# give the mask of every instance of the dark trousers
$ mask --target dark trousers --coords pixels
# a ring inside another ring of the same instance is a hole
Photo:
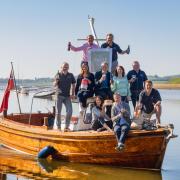
[[[114,130],[116,137],[116,138],[118,142],[119,143],[123,143],[124,145],[125,141],[125,140],[127,136],[130,129],[129,125],[125,124],[121,125],[117,124],[114,126]]]
[[[79,102],[83,104],[81,105],[84,107],[88,106],[86,104],[87,99],[93,96],[92,92],[88,91],[79,91],[77,95],[78,97]]]
[[[129,103],[129,102],[127,98],[127,96],[121,96],[121,100],[124,102]]]
[[[104,121],[104,118],[100,118],[96,119],[92,122],[91,127],[92,129],[96,131],[97,129],[102,128],[104,123],[106,123],[112,130],[112,125],[113,125],[112,121]]]
[[[101,96],[104,100],[107,99],[113,99],[113,94],[111,90],[112,89],[106,88],[101,88],[103,89],[98,89],[95,91],[95,95],[97,96]]]
[[[139,96],[140,92],[133,92],[132,90],[131,95],[132,93],[131,97],[132,103],[135,110],[136,104],[136,103],[139,99]]]

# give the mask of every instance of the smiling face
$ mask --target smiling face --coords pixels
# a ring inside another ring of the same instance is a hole
[[[67,63],[63,63],[61,67],[61,69],[63,72],[67,72],[69,68],[69,64]]]
[[[89,35],[87,38],[88,43],[91,45],[93,44],[94,39],[93,35]]]
[[[138,61],[134,61],[132,65],[133,66],[133,70],[138,71],[139,71],[140,67],[140,65]]]
[[[108,34],[106,37],[106,41],[108,44],[112,44],[113,40],[113,35],[112,34]]]
[[[116,103],[120,103],[121,102],[121,98],[120,94],[115,93],[113,96],[114,100]]]
[[[117,73],[122,75],[123,74],[123,70],[119,65],[117,68]]]
[[[101,67],[102,71],[106,72],[108,69],[108,64],[105,62],[104,61],[101,65]]]
[[[103,102],[101,98],[98,96],[97,96],[95,100],[97,106],[100,107],[101,107]]]
[[[145,88],[146,92],[150,92],[152,90],[152,86],[153,86],[151,81],[146,81],[145,84]]]
[[[84,72],[88,72],[88,65],[84,63],[81,65],[82,72],[83,71]]]

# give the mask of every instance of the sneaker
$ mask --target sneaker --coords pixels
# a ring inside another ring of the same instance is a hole
[[[124,149],[125,145],[122,143],[118,144],[120,143],[117,144],[119,145],[114,148],[118,151],[122,151]]]

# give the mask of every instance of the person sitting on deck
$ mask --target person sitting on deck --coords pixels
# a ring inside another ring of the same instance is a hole
[[[87,105],[86,104],[87,99],[91,97],[93,97],[94,93],[94,85],[95,87],[94,78],[94,74],[93,74],[89,72],[89,68],[87,63],[83,62],[81,66],[81,72],[79,75],[78,74],[77,81],[75,89],[75,94],[78,98],[79,102],[79,110],[81,114],[85,109]]]
[[[87,38],[87,43],[86,43],[79,47],[74,47],[71,43],[70,41],[68,44],[68,50],[71,50],[76,52],[77,51],[83,51],[83,55],[82,62],[88,62],[88,51],[91,49],[95,49],[100,47],[94,43],[93,44],[94,40],[94,36],[92,35],[88,35]]]
[[[105,106],[103,98],[100,96],[96,96],[95,102],[95,106],[92,109],[92,121],[91,128],[94,130],[99,132],[103,130],[107,130],[111,132],[112,132],[112,122],[110,118],[105,112]],[[104,120],[106,119],[107,121]]]
[[[104,100],[109,99],[113,99],[112,91],[111,90],[110,86],[111,78],[111,74],[108,70],[108,66],[107,62],[102,62],[101,66],[101,70],[95,73],[95,95],[97,96],[101,96]],[[109,116],[110,118],[111,114],[111,108],[107,106],[106,109],[107,109],[107,113]]]
[[[114,123],[114,130],[118,144],[116,148],[114,149],[121,151],[125,146],[125,140],[128,134],[130,127],[130,108],[128,103],[124,102],[121,101],[121,95],[119,93],[115,92],[113,96],[114,98],[114,102],[111,111],[111,118]]]
[[[140,93],[139,97],[139,101],[137,107],[137,108],[142,110],[142,112],[146,118],[150,119],[153,114],[156,114],[156,118],[157,124],[160,124],[161,110],[162,112],[161,102],[162,100],[160,94],[157,90],[153,88],[153,84],[152,81],[148,80],[145,81],[145,86],[144,90]]]

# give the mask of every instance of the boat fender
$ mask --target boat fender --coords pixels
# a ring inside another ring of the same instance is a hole
[[[41,150],[38,154],[38,158],[46,158],[50,156],[51,155],[52,156],[56,154],[57,152],[57,150],[52,146],[47,146],[42,149]]]

